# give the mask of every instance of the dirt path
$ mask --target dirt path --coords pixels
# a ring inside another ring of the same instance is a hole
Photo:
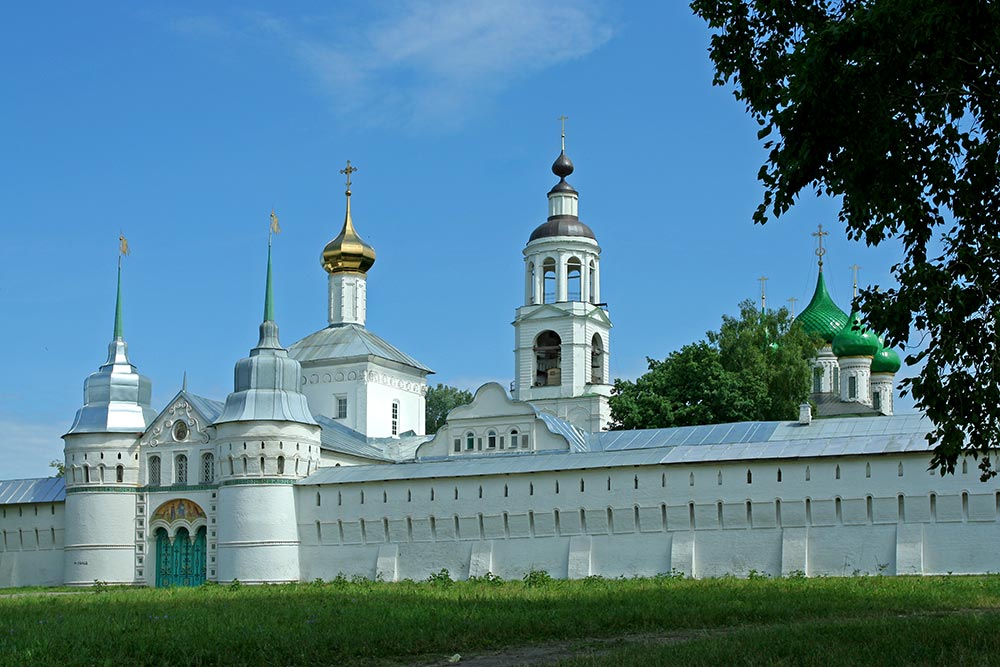
[[[563,659],[588,655],[599,655],[635,645],[665,645],[685,642],[731,632],[741,629],[736,627],[707,630],[699,629],[662,633],[649,633],[608,638],[590,638],[535,644],[463,656],[455,662],[447,658],[428,662],[413,663],[410,667],[438,667],[442,665],[457,664],[461,666],[482,667],[509,667],[531,665],[549,665]]]
[[[705,629],[687,629],[670,632],[637,634],[606,638],[588,638],[533,644],[459,656],[457,660],[446,658],[436,660],[408,663],[406,667],[439,667],[456,663],[461,667],[518,667],[531,666],[540,667],[553,664],[560,660],[591,655],[601,655],[632,646],[643,645],[664,645],[677,644],[709,637],[721,636],[745,630],[752,627],[766,627],[768,623],[756,626],[744,625]],[[900,613],[898,617],[927,617],[998,612],[997,608],[989,607]],[[854,619],[838,617],[825,619],[813,619],[802,621],[808,623],[825,622],[836,623]]]

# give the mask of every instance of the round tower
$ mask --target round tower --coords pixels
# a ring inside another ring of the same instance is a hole
[[[860,313],[855,309],[849,317],[849,323],[833,338],[832,349],[838,360],[841,377],[840,397],[842,401],[858,402],[867,405],[872,405],[870,371],[873,359],[881,346],[877,337],[861,321]]]
[[[515,321],[515,367],[514,396],[516,400],[530,401],[540,408],[565,419],[584,430],[595,431],[606,428],[610,419],[608,400],[610,393],[609,338],[611,323],[601,296],[600,275],[600,248],[593,232],[578,216],[579,193],[565,180],[575,169],[566,153],[564,132],[562,149],[551,170],[560,179],[548,194],[548,218],[532,232],[524,249],[524,305],[517,309]]]
[[[899,356],[895,350],[886,347],[880,337],[880,348],[873,358],[870,369],[871,377],[872,407],[883,414],[891,415],[895,412],[893,403],[895,374],[899,371],[901,364]]]
[[[299,581],[299,544],[293,483],[317,470],[320,458],[320,430],[309,411],[306,398],[299,390],[301,383],[301,367],[280,344],[274,317],[269,244],[263,321],[260,326],[258,344],[235,367],[234,391],[228,395],[223,412],[213,425],[219,481],[218,511],[218,581],[223,582],[237,579],[246,583],[273,583]]]
[[[84,406],[77,411],[73,424],[64,437],[66,498],[65,513],[64,582],[68,585],[92,585],[96,580],[112,584],[132,584],[136,582],[135,567],[137,552],[144,547],[136,540],[136,504],[139,485],[138,439],[156,416],[151,406],[151,382],[130,363],[122,325],[121,266],[119,261],[113,341],[109,344],[108,360],[88,377],[84,385]]]

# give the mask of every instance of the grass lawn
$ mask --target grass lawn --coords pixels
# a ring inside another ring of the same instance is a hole
[[[1000,663],[1000,576],[974,577],[896,577],[678,580],[670,579],[513,582],[457,582],[453,584],[344,582],[259,587],[212,585],[188,590],[106,589],[70,595],[27,595],[0,599],[0,665],[367,665],[427,663],[457,653],[467,657],[485,651],[549,642],[635,635],[675,636],[676,642],[633,646],[564,660],[567,665],[675,664],[680,665],[774,664],[793,665],[971,665]]]

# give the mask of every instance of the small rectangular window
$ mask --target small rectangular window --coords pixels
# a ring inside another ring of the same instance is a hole
[[[337,397],[336,401],[337,405],[336,418],[339,419],[347,419],[347,397]]]
[[[876,392],[872,395],[873,403],[873,408],[876,410],[881,410],[881,392]]]
[[[393,401],[392,405],[391,420],[391,434],[395,437],[398,433],[399,405],[398,401]]]
[[[848,399],[857,399],[857,377],[852,375],[848,379],[849,384],[848,389]]]
[[[456,438],[455,440],[454,438],[454,451],[456,452],[460,452],[461,450],[461,439]]]

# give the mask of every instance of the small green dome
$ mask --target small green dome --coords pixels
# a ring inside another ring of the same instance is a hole
[[[895,373],[899,371],[901,367],[901,363],[900,358],[896,351],[890,348],[886,348],[883,344],[875,355],[872,362],[870,371],[873,373]]]
[[[834,303],[827,290],[823,273],[820,271],[814,295],[805,309],[796,317],[796,321],[800,322],[804,331],[812,335],[818,336],[828,343],[833,343],[834,336],[848,324],[848,316]]]
[[[849,323],[834,338],[832,342],[833,353],[838,357],[864,356],[873,357],[880,351],[881,345],[877,336],[861,323],[861,317],[859,311],[853,311],[849,317]]]

